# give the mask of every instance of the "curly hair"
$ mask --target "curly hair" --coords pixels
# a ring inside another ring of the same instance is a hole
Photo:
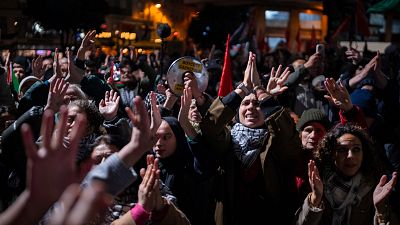
[[[103,119],[98,109],[93,102],[86,100],[75,100],[70,102],[69,107],[73,106],[77,106],[80,109],[86,114],[87,120],[87,126],[88,130],[94,130],[92,131],[99,134],[103,132],[100,131],[100,125],[102,124],[103,120]]]
[[[375,183],[377,182],[383,172],[381,165],[378,161],[377,155],[370,139],[367,133],[360,127],[349,123],[344,125],[340,124],[335,127],[328,132],[321,141],[318,146],[318,150],[315,152],[315,158],[317,159],[320,166],[320,170],[323,177],[325,178],[331,174],[329,173],[336,170],[334,159],[335,149],[337,149],[338,143],[337,139],[346,134],[351,134],[357,137],[361,141],[362,147],[363,157],[361,165],[360,170],[367,178],[370,182]]]

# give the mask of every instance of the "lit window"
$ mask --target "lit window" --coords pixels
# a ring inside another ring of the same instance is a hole
[[[312,29],[313,26],[314,28],[315,29],[320,30],[321,28],[321,15],[308,13],[299,13],[300,25],[301,28],[304,29]]]
[[[370,25],[374,26],[377,30],[378,28],[379,33],[385,33],[385,26],[386,22],[383,14],[381,14],[371,13],[370,16],[369,21]]]
[[[279,43],[285,43],[286,41],[286,39],[285,38],[277,37],[269,37],[268,40],[268,45],[271,49],[275,49]]]
[[[283,11],[272,11],[268,10],[266,11],[265,12],[266,25],[267,27],[271,27],[286,28],[287,27],[289,20],[289,12]]]
[[[392,33],[397,34],[399,34],[400,32],[400,20],[398,19],[393,19],[392,26]]]

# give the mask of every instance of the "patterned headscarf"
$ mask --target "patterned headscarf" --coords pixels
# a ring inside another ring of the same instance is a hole
[[[236,123],[232,128],[231,133],[233,144],[234,152],[237,157],[240,161],[244,168],[249,169],[256,159],[260,152],[260,150],[264,143],[265,138],[267,133],[267,129],[257,129],[249,128],[240,123]]]

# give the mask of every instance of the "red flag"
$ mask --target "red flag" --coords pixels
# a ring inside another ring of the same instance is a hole
[[[351,19],[351,16],[347,16],[349,17],[346,17],[344,21],[342,22],[334,33],[331,38],[331,40],[335,40],[339,34],[346,30],[347,29],[348,29]]]
[[[10,85],[12,81],[12,72],[13,74],[12,62],[10,62],[10,64],[7,68],[7,77],[6,82],[7,80],[7,85]]]
[[[297,50],[297,52],[301,52],[301,43],[302,45],[301,40],[300,28],[299,26],[296,36]]]
[[[229,33],[227,39],[226,44],[226,48],[224,60],[224,64],[220,82],[220,88],[219,86],[218,96],[223,97],[227,95],[233,90],[232,81],[232,76],[231,65],[229,49],[230,40],[230,36]]]

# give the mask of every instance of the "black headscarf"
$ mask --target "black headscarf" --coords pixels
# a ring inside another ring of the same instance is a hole
[[[174,187],[178,187],[182,185],[178,183],[184,182],[182,178],[184,171],[192,167],[193,163],[193,157],[183,129],[176,118],[172,117],[164,117],[163,120],[167,122],[171,128],[176,138],[176,149],[174,153],[166,158],[159,159],[159,165],[161,173],[160,175],[166,186],[168,186],[174,194]]]

